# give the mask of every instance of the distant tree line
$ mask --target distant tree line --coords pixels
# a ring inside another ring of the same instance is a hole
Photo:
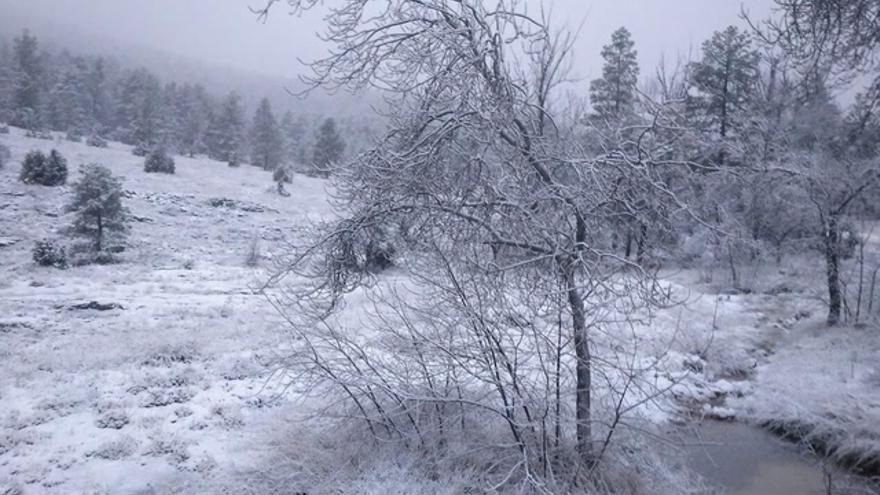
[[[126,68],[115,61],[100,57],[77,55],[65,51],[55,54],[41,49],[37,38],[25,30],[11,44],[0,42],[0,121],[35,132],[53,131],[66,133],[70,139],[92,138],[95,143],[107,138],[135,146],[145,154],[156,148],[189,156],[202,155],[234,165],[247,162],[268,170],[297,165],[322,174],[329,161],[342,160],[345,147],[344,133],[360,134],[352,139],[363,141],[363,128],[341,130],[333,118],[316,118],[287,111],[277,118],[268,99],[263,98],[251,119],[241,97],[236,91],[221,97],[210,93],[203,85],[162,81],[146,68]]]

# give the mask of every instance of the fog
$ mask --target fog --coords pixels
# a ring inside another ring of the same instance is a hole
[[[266,22],[259,22],[248,8],[260,6],[264,0],[28,0],[0,0],[0,10],[7,19],[2,27],[8,31],[13,26],[31,26],[41,38],[50,35],[42,31],[54,30],[69,33],[66,39],[90,37],[111,51],[120,44],[146,47],[208,63],[269,75],[289,77],[301,73],[303,68],[298,59],[312,59],[325,53],[327,47],[316,36],[323,29],[322,12],[316,11],[300,16],[290,16],[286,5],[277,5]],[[573,76],[586,80],[597,77],[600,64],[599,52],[616,28],[624,25],[632,32],[638,51],[643,74],[650,73],[664,55],[668,61],[698,50],[701,43],[715,30],[741,21],[739,17],[742,7],[761,18],[770,11],[770,0],[679,0],[672,2],[653,0],[556,0],[543,3],[551,12],[556,24],[579,32]],[[536,13],[543,2],[527,0],[528,8]]]

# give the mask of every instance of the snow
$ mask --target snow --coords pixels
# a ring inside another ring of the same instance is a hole
[[[324,181],[296,175],[286,198],[275,194],[271,174],[246,165],[236,168],[202,158],[175,157],[176,175],[143,173],[143,161],[118,142],[104,150],[66,141],[30,139],[14,127],[3,139],[14,157],[0,175],[0,377],[0,490],[18,486],[28,493],[148,493],[214,491],[234,485],[251,494],[255,477],[280,472],[269,465],[285,455],[292,464],[322,457],[316,437],[291,436],[293,418],[306,414],[294,398],[280,395],[277,382],[268,379],[270,358],[286,346],[281,317],[253,288],[263,281],[272,260],[307,222],[332,216]],[[706,282],[704,273],[686,269],[662,274],[674,294],[687,302],[657,312],[653,320],[629,332],[640,363],[660,362],[653,386],[671,393],[639,408],[639,416],[657,425],[692,415],[763,422],[800,420],[830,431],[844,431],[845,448],[880,452],[880,333],[875,327],[826,329],[822,324],[822,306],[813,298],[817,285],[803,265],[766,271],[765,288],[791,283],[791,293],[719,294],[717,282]],[[58,236],[71,219],[63,210],[70,189],[23,185],[17,181],[19,163],[28,150],[57,148],[67,159],[73,181],[80,163],[99,162],[124,179],[127,205],[136,218],[121,265],[73,267],[64,271],[34,266],[30,258],[34,240]],[[371,301],[359,291],[346,302],[345,321],[353,325],[369,316]],[[245,259],[255,236],[265,260],[256,268],[246,267]],[[379,476],[360,485],[390,491],[407,485]],[[122,305],[107,311],[68,309],[71,305],[93,301]]]

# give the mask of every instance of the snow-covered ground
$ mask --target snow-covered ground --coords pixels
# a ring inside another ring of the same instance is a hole
[[[286,344],[280,317],[254,288],[264,279],[272,258],[309,221],[332,215],[323,181],[296,175],[288,198],[276,195],[270,174],[250,166],[234,168],[207,159],[176,157],[176,175],[144,174],[143,161],[117,142],[102,150],[77,143],[31,139],[15,128],[0,140],[12,150],[13,159],[0,173],[0,436],[0,493],[10,486],[28,493],[260,493],[253,479],[275,476],[280,456],[295,460],[283,468],[293,478],[307,456],[320,457],[320,447],[301,437],[287,436],[299,404],[277,394],[265,363]],[[880,445],[880,333],[875,327],[824,329],[822,305],[814,299],[818,270],[766,268],[775,285],[784,280],[793,290],[726,295],[701,279],[705,274],[686,270],[664,274],[688,304],[661,311],[653,322],[637,331],[644,359],[662,358],[658,386],[675,382],[669,398],[644,411],[645,417],[659,422],[692,414],[755,420],[828,422],[849,435],[846,440],[870,451]],[[80,163],[99,162],[124,179],[128,205],[135,218],[121,265],[72,267],[66,270],[36,267],[30,259],[34,241],[57,235],[71,220],[63,210],[70,187],[26,186],[17,181],[20,161],[29,150],[57,148],[67,159],[73,181]],[[263,259],[259,267],[249,267],[244,263],[256,239]],[[93,301],[120,306],[104,311],[71,307]]]
[[[209,479],[223,486],[258,463],[279,409],[271,389],[265,389],[266,362],[284,342],[275,311],[251,288],[265,277],[261,268],[247,267],[245,261],[256,237],[267,267],[273,251],[295,236],[298,226],[329,213],[323,181],[298,176],[289,189],[291,197],[277,196],[269,173],[247,166],[235,169],[211,160],[176,157],[176,175],[144,174],[143,159],[133,156],[128,147],[112,142],[109,149],[91,148],[79,143],[31,139],[15,128],[0,140],[11,148],[13,158],[0,175],[0,363],[0,493],[8,486],[22,487],[26,493],[136,493],[149,487],[163,494],[169,487],[204,486]],[[68,160],[71,183],[81,163],[102,163],[124,179],[128,206],[135,218],[121,265],[74,267],[64,270],[34,266],[30,254],[35,240],[56,236],[72,220],[63,210],[70,187],[26,186],[17,181],[20,161],[29,150],[57,148]],[[70,309],[74,305],[93,301],[121,305],[112,310]],[[210,205],[215,197],[236,200],[235,207]]]

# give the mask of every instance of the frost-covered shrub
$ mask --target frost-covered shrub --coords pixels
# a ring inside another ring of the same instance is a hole
[[[67,179],[68,171],[66,161],[57,150],[52,150],[48,156],[40,151],[32,151],[27,154],[22,164],[19,180],[26,184],[37,184],[47,186],[56,186],[65,184]]]
[[[273,173],[273,181],[277,183],[279,182],[288,183],[292,183],[292,175],[287,167],[282,166],[275,169]]]
[[[260,245],[260,241],[259,236],[254,235],[251,240],[249,244],[247,253],[245,258],[245,262],[246,266],[251,267],[257,267],[261,258]]]
[[[137,441],[129,436],[124,436],[116,440],[107,442],[102,444],[97,448],[85,454],[90,457],[95,457],[107,460],[119,460],[129,457],[134,454],[138,446]]]
[[[65,138],[68,142],[69,141],[78,143],[82,141],[83,136],[82,133],[77,130],[70,130],[66,133]]]
[[[101,137],[96,135],[93,135],[86,139],[86,144],[91,147],[102,148],[106,148],[108,145],[107,141]]]
[[[189,364],[200,355],[192,344],[180,344],[176,345],[166,344],[153,351],[141,364],[154,367],[168,367],[177,364]]]
[[[96,421],[96,427],[104,429],[121,429],[128,424],[129,424],[130,420],[127,414],[123,411],[112,411],[102,414]]]
[[[42,240],[36,242],[32,252],[33,261],[38,265],[43,266],[49,266],[63,269],[68,266],[65,248],[50,240]]]
[[[150,173],[158,173],[175,174],[175,162],[164,150],[158,149],[149,154],[145,160],[144,171]]]
[[[150,152],[149,147],[144,144],[139,144],[134,146],[132,150],[132,154],[139,157],[146,157]]]

